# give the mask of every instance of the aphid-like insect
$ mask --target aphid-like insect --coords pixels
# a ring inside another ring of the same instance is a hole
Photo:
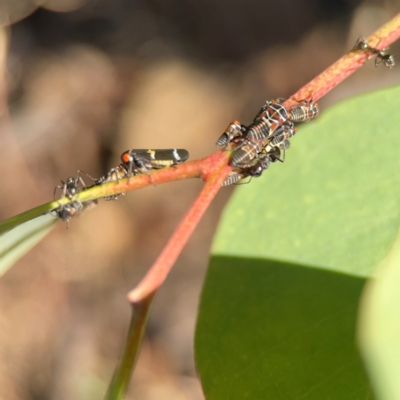
[[[273,135],[277,128],[283,125],[289,118],[289,112],[287,108],[282,105],[281,99],[271,101],[267,101],[266,103],[256,116],[253,123],[249,126],[247,130],[245,135],[246,139],[257,142],[262,142],[272,135]]]
[[[318,116],[319,112],[318,104],[314,102],[312,98],[298,102],[299,104],[287,107],[282,104],[285,100],[281,98],[266,102],[265,104],[257,114],[252,124],[246,128],[237,121],[232,122],[217,141],[217,146],[226,146],[231,142],[235,144],[234,150],[236,152],[232,158],[232,165],[236,167],[247,168],[257,162],[256,158],[262,151],[263,147],[273,138],[280,134],[282,130],[291,132],[290,137],[295,133],[294,122],[307,122]]]
[[[246,138],[242,139],[242,147],[238,146],[238,148],[232,158],[231,163],[234,167],[243,168],[248,168],[256,164],[258,159],[261,154],[265,153],[265,149],[272,141],[274,146],[275,145],[280,142],[293,136],[297,130],[292,122],[288,121],[280,126],[274,133],[274,134],[265,139],[263,142],[254,140],[250,141]]]
[[[231,123],[217,141],[217,146],[220,147],[228,145],[231,142],[238,138],[245,138],[248,142],[252,141],[254,147],[260,151],[262,146],[262,142],[267,139],[268,136],[272,135],[279,126],[283,125],[288,118],[288,113],[286,108],[281,103],[279,99],[271,101],[267,101],[266,103],[257,114],[252,124],[247,127],[243,125],[238,121],[235,121]]]
[[[269,154],[262,159],[255,165],[251,167],[243,169],[236,169],[230,172],[230,173],[221,186],[228,186],[233,184],[237,184],[240,181],[248,177],[252,178],[253,177],[257,177],[261,176],[262,172],[267,169],[268,169],[271,161]],[[246,184],[250,182],[250,181],[246,182],[241,182],[242,184]]]
[[[280,134],[271,139],[261,152],[257,154],[256,162],[252,165],[244,165],[231,171],[227,178],[223,181],[223,186],[226,186],[237,183],[245,178],[250,177],[250,181],[254,177],[259,177],[265,170],[269,168],[271,162],[275,162],[277,161],[284,162],[285,156],[285,150],[289,148],[290,143],[287,137],[291,137],[294,133],[289,134],[283,130]],[[248,183],[251,181],[243,182],[244,183]]]
[[[292,106],[289,109],[289,120],[292,122],[308,122],[312,119],[316,118],[319,113],[319,108],[318,103],[314,102],[311,97],[311,100],[305,100],[301,101],[298,105]]]
[[[242,125],[241,125],[239,121],[236,120],[231,123],[228,126],[224,132],[219,138],[216,143],[217,148],[218,147],[222,147],[226,146],[232,141],[242,136],[246,132],[247,128],[246,126]]]
[[[286,99],[281,98],[271,101],[267,101],[266,103],[256,116],[253,123],[248,128],[245,137],[251,140],[264,140],[273,135],[278,128],[290,122],[307,122],[319,115],[319,108],[317,103],[311,97],[308,101],[307,99],[297,102],[300,104],[287,107],[282,106]]]

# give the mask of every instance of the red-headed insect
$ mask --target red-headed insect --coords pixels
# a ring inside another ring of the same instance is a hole
[[[149,171],[155,169],[160,169],[176,165],[185,162],[189,157],[188,151],[184,149],[161,149],[156,150],[148,149],[147,150],[141,149],[132,149],[124,152],[121,156],[122,163],[126,169],[126,176],[130,176],[142,173],[149,174]]]
[[[184,149],[164,149],[160,150],[144,149],[132,149],[124,152],[121,156],[122,163],[118,166],[113,168],[104,176],[94,180],[94,186],[102,185],[109,182],[115,181],[117,182],[121,179],[144,173],[149,174],[149,171],[155,169],[160,169],[176,165],[185,162],[189,157],[188,151]],[[105,200],[116,200],[122,193],[105,197]]]

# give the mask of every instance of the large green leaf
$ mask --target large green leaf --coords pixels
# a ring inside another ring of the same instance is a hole
[[[259,179],[238,188],[225,212],[215,241],[212,258],[201,301],[196,337],[196,361],[207,399],[365,399],[373,397],[356,350],[354,334],[359,298],[364,281],[392,246],[397,234],[400,217],[400,113],[397,106],[400,88],[391,88],[345,101],[323,112],[317,120],[300,128],[283,165],[274,165]]]
[[[359,327],[359,333],[361,348],[368,369],[377,394],[381,400],[400,400],[400,383],[399,379],[400,363],[400,278],[400,235],[393,249],[381,264],[375,274],[375,279],[370,281],[363,297]]]

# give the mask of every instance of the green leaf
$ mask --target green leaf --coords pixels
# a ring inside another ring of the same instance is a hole
[[[362,353],[373,384],[379,399],[384,400],[400,400],[400,384],[399,380],[400,362],[400,293],[399,289],[400,279],[400,236],[387,258],[382,262],[375,275],[376,279],[372,280],[367,287],[361,303],[361,314],[359,326],[359,336]]]
[[[363,279],[334,273],[327,270],[307,268],[302,265],[256,259],[221,256],[217,256],[212,259],[202,299],[196,337],[196,358],[206,399],[313,399],[317,400],[358,399],[367,399],[370,391],[354,345],[355,323],[358,299],[363,285]]]
[[[4,274],[9,268],[25,254],[46,236],[48,232],[52,229],[55,223],[59,220],[49,214],[46,214],[22,224],[4,233],[0,237],[0,276]]]
[[[57,201],[53,201],[39,206],[0,222],[0,235],[11,230],[12,229],[25,223],[26,222],[30,221],[42,216],[47,213],[60,207],[60,205],[66,204],[69,200],[66,198]]]
[[[274,165],[260,178],[238,188],[224,214],[214,245],[212,258],[201,301],[195,344],[197,365],[207,399],[372,399],[371,390],[355,347],[355,328],[359,298],[363,284],[373,269],[386,255],[396,238],[400,219],[400,146],[398,101],[400,88],[390,88],[342,102],[324,111],[318,119],[301,127],[286,155],[287,161],[282,165]]]

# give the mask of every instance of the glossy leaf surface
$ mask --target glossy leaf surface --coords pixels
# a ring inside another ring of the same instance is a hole
[[[196,338],[196,361],[207,399],[367,399],[373,397],[355,345],[355,329],[360,295],[365,281],[391,248],[397,235],[400,217],[400,145],[398,101],[400,88],[391,88],[344,101],[322,112],[318,119],[301,127],[286,155],[286,163],[272,166],[262,177],[238,188],[224,214],[214,245],[213,254],[201,301]]]

